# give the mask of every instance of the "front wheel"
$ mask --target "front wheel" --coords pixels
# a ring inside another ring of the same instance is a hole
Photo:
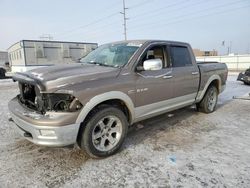
[[[106,157],[111,155],[117,152],[120,148],[125,138],[127,132],[128,124],[127,119],[123,112],[120,109],[108,106],[105,106],[93,111],[83,128],[80,130],[79,135],[78,143],[81,148],[91,157],[95,158]]]
[[[200,103],[197,104],[197,109],[200,111],[207,113],[211,113],[215,110],[218,98],[218,91],[216,87],[212,85],[213,86],[210,86],[206,92],[205,96],[203,98]]]

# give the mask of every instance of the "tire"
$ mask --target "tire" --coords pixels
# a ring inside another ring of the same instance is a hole
[[[200,103],[197,104],[197,108],[199,112],[200,111],[206,113],[211,113],[215,111],[217,102],[218,100],[218,92],[217,88],[213,85],[211,85],[207,90],[203,98]]]
[[[107,157],[114,154],[120,149],[123,142],[126,136],[128,127],[128,122],[126,117],[120,109],[113,107],[105,105],[96,109],[92,111],[89,117],[85,123],[84,123],[79,131],[78,144],[80,148],[84,150],[86,154],[93,158],[100,158]]]

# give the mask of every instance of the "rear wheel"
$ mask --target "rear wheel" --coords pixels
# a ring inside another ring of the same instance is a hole
[[[200,111],[207,113],[211,113],[215,110],[218,98],[218,92],[217,88],[213,85],[211,85],[206,92],[205,96],[203,98],[200,103],[197,104],[197,109]]]
[[[123,112],[120,109],[108,106],[107,106],[96,109],[90,116],[87,121],[86,125],[80,130],[79,135],[78,143],[81,148],[91,157],[97,158],[109,156],[117,152],[120,148],[125,138],[127,132],[128,124],[127,119]]]

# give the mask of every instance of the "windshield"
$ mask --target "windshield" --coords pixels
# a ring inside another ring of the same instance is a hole
[[[139,47],[140,45],[128,43],[129,42],[123,42],[125,43],[111,44],[106,44],[99,47],[93,51],[91,52],[86,56],[81,59],[80,60],[81,63],[86,63],[102,65],[104,66],[121,67],[127,63],[131,57]]]

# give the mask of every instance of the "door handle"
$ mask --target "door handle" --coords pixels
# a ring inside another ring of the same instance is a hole
[[[196,75],[200,73],[198,72],[192,72],[192,75]]]
[[[172,75],[164,75],[163,78],[165,79],[169,79],[173,77]]]

